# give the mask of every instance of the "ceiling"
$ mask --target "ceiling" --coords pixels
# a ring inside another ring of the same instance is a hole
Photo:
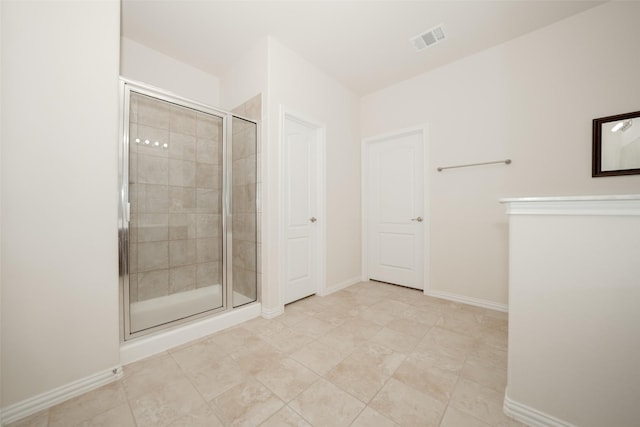
[[[361,96],[499,44],[588,9],[604,2],[571,0],[452,1],[254,1],[122,0],[122,35],[144,45],[218,76],[250,49],[264,36],[272,36]],[[448,37],[445,41],[416,53],[408,38],[443,23]]]

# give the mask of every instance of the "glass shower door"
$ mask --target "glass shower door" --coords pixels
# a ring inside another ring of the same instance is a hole
[[[233,294],[233,307],[237,307],[257,300],[257,155],[257,124],[253,122],[234,116],[232,122],[231,163],[232,203],[231,202],[232,249],[231,247]]]
[[[130,205],[128,260],[128,297],[129,333],[133,334],[184,318],[222,308],[224,299],[223,274],[224,233],[222,196],[223,190],[223,117],[190,108],[130,90],[128,134],[128,198]]]

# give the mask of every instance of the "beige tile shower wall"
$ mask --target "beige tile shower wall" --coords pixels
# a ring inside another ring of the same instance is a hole
[[[130,241],[130,301],[140,301],[206,286],[221,283],[222,240],[221,235],[221,201],[222,119],[142,95],[132,94],[130,110],[130,161],[129,186],[131,206]]]
[[[234,290],[239,293],[253,300],[257,299],[257,286],[260,279],[259,257],[260,247],[258,238],[259,232],[260,216],[257,209],[258,174],[259,154],[257,140],[257,127],[252,123],[234,118],[233,125],[232,160],[233,176],[232,184],[233,194],[232,212],[233,216],[233,258],[232,263]],[[260,93],[232,111],[241,116],[256,120],[261,120],[261,97]]]

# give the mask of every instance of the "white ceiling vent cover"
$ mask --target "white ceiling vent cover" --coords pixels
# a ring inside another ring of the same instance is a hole
[[[413,45],[416,51],[420,51],[426,48],[434,45],[439,43],[443,41],[447,38],[446,34],[444,30],[444,26],[441,24],[426,31],[410,39],[411,44]]]

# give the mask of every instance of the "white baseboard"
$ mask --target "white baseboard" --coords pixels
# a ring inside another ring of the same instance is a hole
[[[438,291],[425,291],[426,295],[471,305],[489,309],[504,312],[508,312],[508,305],[487,300],[479,299],[465,296],[461,295]]]
[[[531,427],[575,427],[575,425],[559,419],[555,417],[523,404],[515,401],[509,398],[507,389],[504,400],[503,409],[505,414]]]
[[[242,307],[237,308],[231,311],[208,318],[206,318],[155,334],[144,337],[134,339],[121,345],[120,350],[120,362],[123,365],[148,357],[166,350],[189,342],[260,316],[262,310],[260,302]]]
[[[277,309],[272,310],[264,308],[263,307],[262,313],[262,317],[266,319],[272,319],[282,314],[284,314],[284,308],[282,307]]]
[[[19,420],[42,410],[46,409],[70,399],[108,384],[121,378],[123,374],[122,367],[118,366],[107,370],[91,375],[22,401],[4,408],[0,412],[0,425],[4,425]]]
[[[325,289],[318,293],[321,296],[327,296],[357,283],[360,283],[362,280],[361,276],[357,276],[346,280],[327,287]]]

